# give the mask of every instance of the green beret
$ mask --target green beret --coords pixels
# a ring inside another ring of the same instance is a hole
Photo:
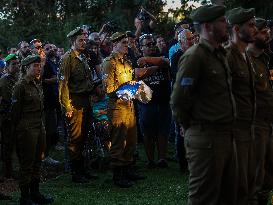
[[[68,33],[67,36],[67,38],[69,38],[80,35],[82,34],[83,30],[81,27],[78,27]]]
[[[190,17],[195,23],[199,23],[208,22],[212,21],[220,17],[225,15],[225,6],[217,5],[214,4],[210,5],[205,5],[200,7],[196,9],[191,12]]]
[[[258,30],[261,30],[267,27],[267,21],[265,19],[261,18],[257,18],[255,19],[256,23],[256,26]]]
[[[116,42],[124,38],[126,38],[126,33],[122,32],[115,32],[110,38],[110,39],[112,42]]]
[[[130,31],[126,31],[126,36],[129,37],[135,38],[136,37],[135,34],[134,34]]]
[[[237,7],[239,8],[235,8],[228,11],[226,15],[228,23],[232,25],[235,24],[240,24],[245,22],[255,17],[255,8],[245,9],[241,7]]]
[[[15,54],[10,54],[7,56],[6,57],[4,60],[6,62],[8,62],[12,60],[16,60],[17,59],[17,55]]]
[[[40,56],[35,54],[30,54],[32,55],[29,55],[21,61],[21,65],[24,66],[26,66],[32,63],[36,62],[40,62],[41,60]]]

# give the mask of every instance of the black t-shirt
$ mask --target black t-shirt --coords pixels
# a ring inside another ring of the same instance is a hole
[[[151,88],[153,92],[151,101],[148,103],[164,104],[168,104],[170,99],[171,90],[171,86],[169,76],[169,66],[165,67],[163,67],[159,69],[155,72],[149,76],[146,77],[142,79],[145,83],[146,84]],[[153,65],[146,65],[148,67]]]
[[[58,84],[57,82],[53,84],[48,84],[43,82],[42,84],[43,88],[44,100],[45,103],[44,104],[45,108],[50,108],[48,107],[54,108],[57,106],[58,100]],[[59,67],[57,62],[58,61],[54,62],[49,59],[46,59],[46,62],[44,66],[42,78],[43,80],[53,78],[51,77],[56,76],[58,75]]]

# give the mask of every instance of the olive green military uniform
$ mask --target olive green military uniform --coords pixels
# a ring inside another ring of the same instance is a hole
[[[104,81],[105,89],[107,93],[110,98],[109,103],[109,109],[108,113],[111,121],[112,126],[111,131],[111,146],[110,151],[111,159],[111,163],[113,167],[123,166],[130,165],[133,160],[133,156],[136,146],[137,139],[136,130],[136,121],[133,101],[125,101],[118,99],[115,93],[120,86],[132,80],[132,72],[133,72],[131,63],[117,53],[113,53],[105,59],[103,63]]]
[[[242,53],[239,50],[236,44],[231,41],[226,48],[228,61],[232,74],[232,91],[235,98],[237,110],[237,117],[233,131],[236,144],[238,171],[238,183],[237,204],[243,205],[248,203],[254,188],[255,170],[254,155],[253,151],[254,145],[254,131],[253,122],[256,111],[255,109],[256,105],[256,96],[254,87],[255,77],[254,75],[255,71],[246,52]],[[227,12],[227,19],[230,25],[239,24],[243,23],[254,17],[254,10],[252,9],[235,8]]]
[[[91,124],[92,108],[91,110],[90,96],[93,89],[92,78],[91,71],[87,63],[86,57],[82,54],[80,54],[73,50],[70,50],[64,54],[61,64],[60,68],[59,85],[59,96],[60,102],[66,112],[73,111],[72,118],[66,118],[67,122],[69,134],[70,139],[69,140],[68,146],[70,158],[72,165],[72,172],[79,173],[83,172],[84,167],[84,161],[82,153],[84,148],[84,143],[87,138]]]
[[[270,140],[272,131],[273,113],[273,96],[272,83],[270,80],[270,75],[268,66],[269,64],[269,57],[264,51],[258,50],[254,47],[248,47],[247,52],[250,58],[250,60],[255,70],[255,77],[256,83],[255,87],[256,91],[256,114],[254,123],[255,127],[255,152],[254,152],[256,160],[255,159],[256,164],[255,165],[256,173],[254,192],[254,204],[258,204],[258,200],[261,200],[261,195],[259,194],[265,187],[265,174],[266,170],[265,168],[267,163],[266,160],[266,155],[269,155],[268,145],[270,145]],[[258,29],[266,28],[266,20],[258,18],[256,21],[256,25]],[[268,172],[272,172],[272,168],[271,170]],[[270,156],[273,158],[273,155]],[[271,187],[273,188],[272,184]]]
[[[17,152],[19,160],[20,166],[20,176],[19,185],[22,186],[29,184],[33,180],[40,181],[40,168],[41,162],[45,148],[45,131],[43,121],[43,98],[42,89],[40,83],[30,79],[26,76],[16,84],[13,95],[12,100],[12,121],[15,128],[16,134],[16,142]]]
[[[12,94],[14,87],[14,86],[17,81],[17,76],[14,74],[5,74],[0,80],[0,90],[1,102],[0,107],[1,117],[0,122],[1,120],[1,125],[2,147],[1,152],[2,150],[2,159],[6,164],[6,166],[10,166],[11,169],[12,154],[15,142],[14,133],[11,132],[11,122],[10,118],[11,100]]]
[[[224,49],[222,48],[216,50],[209,42],[201,38],[199,43],[187,50],[180,60],[178,73],[171,98],[171,106],[174,116],[182,125],[185,130],[185,140],[186,156],[188,161],[189,177],[189,189],[188,204],[212,205],[227,204],[234,204],[235,196],[234,189],[235,191],[236,174],[234,146],[232,136],[232,126],[235,115],[235,105],[231,89],[231,80],[230,71],[226,59]]]

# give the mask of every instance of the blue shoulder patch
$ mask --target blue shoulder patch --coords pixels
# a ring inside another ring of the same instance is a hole
[[[194,79],[195,78],[182,78],[181,83],[180,82],[181,86],[188,86],[193,85]]]

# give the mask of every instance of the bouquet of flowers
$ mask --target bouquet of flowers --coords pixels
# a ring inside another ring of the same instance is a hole
[[[125,101],[130,101],[128,100],[136,99],[143,103],[147,103],[151,100],[152,96],[152,91],[149,86],[148,86],[142,81],[137,81],[139,82],[133,81],[131,81],[123,85],[116,91],[116,95],[121,99]]]

